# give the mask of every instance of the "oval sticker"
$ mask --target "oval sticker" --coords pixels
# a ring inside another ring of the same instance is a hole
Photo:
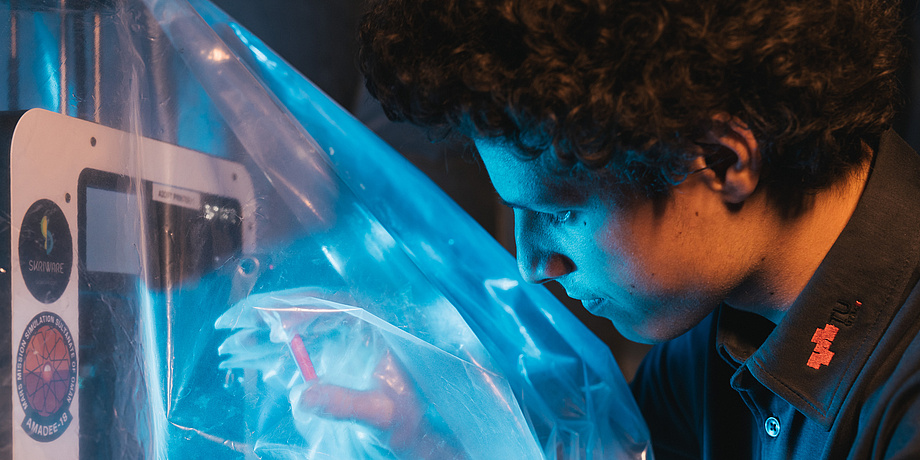
[[[76,391],[77,381],[77,357],[73,338],[68,327],[60,316],[50,312],[42,312],[30,321],[24,332],[17,350],[15,380],[18,398],[25,414],[21,427],[32,438],[41,442],[49,442],[58,438],[69,426],[73,418],[69,410]]]
[[[62,210],[51,200],[44,199],[34,202],[26,213],[20,231],[19,246],[20,268],[25,284],[32,295],[42,303],[49,304],[57,300],[65,291],[70,279],[73,259],[73,248],[70,228]]]

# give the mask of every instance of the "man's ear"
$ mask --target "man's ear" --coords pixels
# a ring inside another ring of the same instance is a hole
[[[713,117],[713,126],[698,142],[703,148],[703,153],[693,161],[698,166],[710,171],[702,176],[712,190],[719,192],[726,203],[738,204],[743,202],[752,195],[758,185],[761,169],[761,158],[757,141],[748,126],[740,120],[725,114],[719,114]]]

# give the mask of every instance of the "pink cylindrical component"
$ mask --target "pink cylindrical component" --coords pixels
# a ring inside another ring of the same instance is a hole
[[[300,334],[295,334],[292,340],[290,341],[289,346],[300,370],[305,382],[309,382],[317,377],[313,365]]]

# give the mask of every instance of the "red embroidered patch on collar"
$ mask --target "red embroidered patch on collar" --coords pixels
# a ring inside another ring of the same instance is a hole
[[[816,343],[815,348],[806,365],[815,369],[819,369],[821,365],[829,365],[830,362],[834,355],[834,352],[830,351],[829,348],[840,328],[827,323],[823,329],[818,328],[810,342]]]

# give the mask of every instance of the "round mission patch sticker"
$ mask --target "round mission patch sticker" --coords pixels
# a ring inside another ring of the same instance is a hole
[[[73,259],[73,245],[69,226],[61,208],[51,200],[43,199],[32,204],[25,214],[20,230],[19,251],[21,274],[28,289],[33,296],[42,303],[49,304],[60,298],[69,283]]]
[[[69,410],[76,391],[77,379],[77,357],[73,339],[69,329],[61,317],[51,312],[43,312],[33,318],[25,329],[17,350],[15,381],[19,401],[23,408],[25,416],[21,426],[30,437],[41,442],[49,442],[58,438],[65,431],[72,421],[72,416]]]

